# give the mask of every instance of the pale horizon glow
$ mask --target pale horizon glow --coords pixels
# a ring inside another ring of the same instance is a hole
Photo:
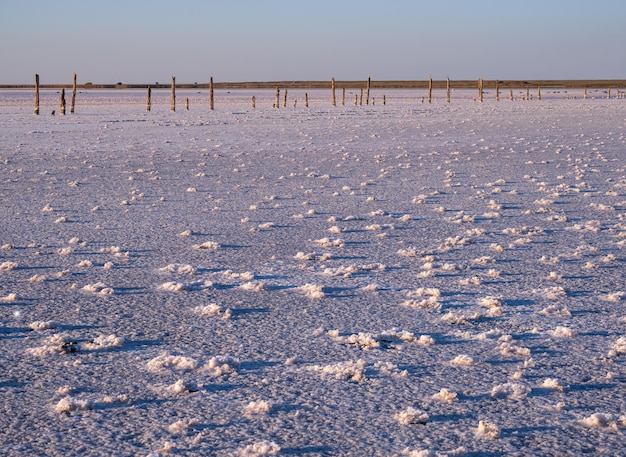
[[[71,0],[19,2],[0,0],[1,84],[30,84],[38,72],[44,84],[68,83],[75,71],[80,83],[141,83],[168,82],[173,75],[179,83],[205,83],[211,75],[217,81],[325,80],[334,77],[339,80],[360,80],[369,76],[377,80],[434,79],[562,79],[626,79],[626,63],[622,55],[622,46],[626,41],[626,3],[620,0],[598,0],[592,4],[580,1],[529,1],[512,5],[506,2],[449,0],[438,2],[390,0],[383,3],[369,0],[332,2],[327,0],[306,3],[283,0],[222,2],[193,0],[182,0],[174,4],[160,0],[125,2],[114,0],[104,3]]]

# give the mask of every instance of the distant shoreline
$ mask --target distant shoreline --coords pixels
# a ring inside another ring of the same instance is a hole
[[[485,80],[483,82],[483,88],[496,88],[496,82],[501,89],[550,88],[554,89],[601,88],[626,88],[626,79],[586,80]],[[273,89],[277,87],[292,89],[331,89],[331,80],[326,81],[277,81],[255,82],[214,82],[214,89],[220,90],[253,89]],[[370,88],[375,89],[428,89],[430,80],[372,80]],[[99,89],[145,89],[149,87],[153,89],[167,89],[171,87],[171,83],[108,84],[89,83],[76,85],[80,90]],[[356,89],[364,88],[368,85],[366,80],[337,80],[335,84],[336,88]],[[478,80],[450,80],[450,89],[470,89],[477,88]],[[210,83],[186,83],[176,84],[176,88],[185,89],[208,89]],[[0,89],[35,89],[35,84],[0,84]],[[54,89],[71,88],[73,84],[40,84],[40,89]],[[447,80],[432,80],[432,89],[445,89],[447,85]]]

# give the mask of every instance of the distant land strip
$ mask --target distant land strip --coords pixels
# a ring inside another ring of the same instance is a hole
[[[539,87],[548,89],[617,88],[626,88],[626,79],[608,80],[483,80],[484,89],[495,88],[497,83],[500,89],[522,89]],[[331,89],[331,80],[326,81],[277,81],[255,82],[214,82],[214,89],[223,90],[250,89],[273,89],[277,87],[292,89]],[[371,89],[428,89],[430,80],[371,80]],[[88,83],[76,85],[81,89],[145,89],[149,87],[153,89],[166,89],[171,87],[171,83],[157,83],[127,84],[123,83],[111,84]],[[338,80],[334,83],[338,89],[354,89],[365,88],[367,84],[366,80]],[[478,80],[450,80],[450,89],[473,89],[478,87]],[[187,89],[209,89],[209,82],[204,83],[186,83],[176,84],[176,88]],[[34,89],[35,84],[16,85],[0,84],[0,89]],[[71,88],[73,84],[41,84],[40,89],[54,89]],[[432,89],[447,89],[447,80],[432,80]]]

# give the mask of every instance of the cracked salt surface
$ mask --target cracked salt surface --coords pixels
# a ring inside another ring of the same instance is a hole
[[[386,105],[330,108],[325,91],[309,92],[310,108],[272,110],[272,91],[219,93],[214,113],[205,109],[203,95],[189,90],[191,110],[170,113],[166,95],[156,92],[151,113],[143,112],[143,91],[90,91],[79,94],[74,116],[32,116],[31,92],[0,91],[0,197],[3,208],[0,236],[1,441],[3,455],[311,455],[625,455],[626,325],[624,271],[626,232],[626,103],[617,99],[574,99],[544,90],[542,101],[473,102],[471,93],[461,91],[452,103],[421,104],[415,91],[390,91]],[[257,110],[247,109],[249,96],[257,95]],[[53,92],[44,92],[43,102],[53,104]]]

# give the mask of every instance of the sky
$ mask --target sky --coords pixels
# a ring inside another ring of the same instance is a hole
[[[0,84],[33,84],[35,72],[40,74],[42,84],[71,83],[72,73],[78,73],[78,83],[141,83],[170,82],[173,75],[179,83],[207,82],[211,76],[217,81],[233,81],[348,80],[376,79],[381,80],[476,79],[626,79],[626,1],[622,0],[529,0],[525,1],[459,0],[175,0],[110,0],[104,1],[82,0],[0,0]]]

